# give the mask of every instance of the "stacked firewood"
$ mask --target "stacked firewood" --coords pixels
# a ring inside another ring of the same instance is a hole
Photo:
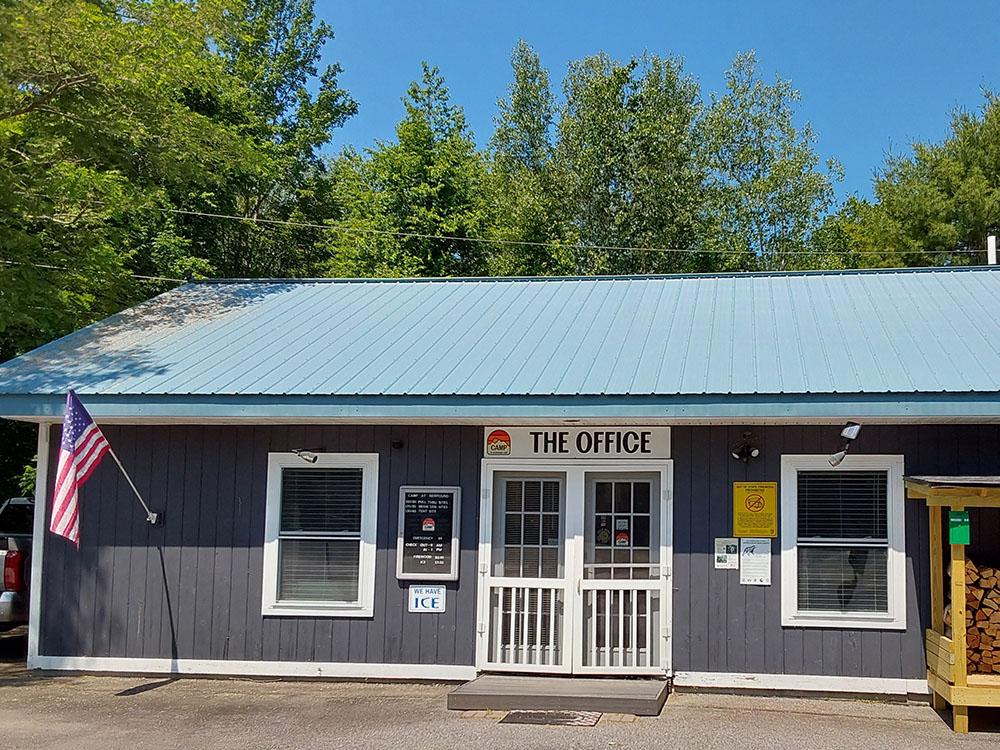
[[[965,574],[966,608],[966,636],[968,671],[976,673],[1000,673],[1000,570],[988,567],[979,568],[970,560],[966,560]],[[945,613],[946,635],[950,636],[951,616],[951,608],[949,604]]]

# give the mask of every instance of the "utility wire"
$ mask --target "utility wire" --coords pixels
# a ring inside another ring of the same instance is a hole
[[[272,225],[363,234],[371,234],[404,238],[445,240],[463,242],[551,248],[555,243],[518,240],[495,239],[374,229],[357,227],[349,227],[288,220],[259,218],[171,208],[154,207],[161,212],[206,218],[220,219],[266,225]],[[644,252],[648,253],[729,254],[732,250],[712,249],[669,248],[582,244],[557,245],[567,249]],[[855,255],[922,254],[934,251],[916,250],[859,250],[850,252]],[[795,255],[819,255],[818,251],[801,250],[797,251],[775,251],[768,256]],[[937,251],[952,254],[977,254],[979,250],[953,250],[949,251]]]
[[[65,271],[69,272],[74,270],[67,267],[48,264],[33,263],[0,259],[0,263],[10,266],[22,266],[53,270]],[[188,280],[168,277],[145,275],[131,273],[127,275],[140,280],[155,281],[163,281],[181,283],[187,283]]]

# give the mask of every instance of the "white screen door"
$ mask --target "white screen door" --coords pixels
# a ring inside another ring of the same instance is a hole
[[[502,461],[484,461],[484,479],[492,491],[483,494],[480,547],[482,584],[479,609],[477,665],[482,669],[503,671],[599,674],[660,674],[669,669],[669,650],[665,642],[669,617],[669,510],[670,462],[616,461],[613,472],[596,465],[545,466],[546,471],[508,470]]]
[[[561,476],[503,475],[496,485],[498,490],[493,508],[491,569],[488,577],[489,611],[488,666],[494,668],[511,668],[532,671],[568,671],[572,661],[566,658],[565,634],[568,590],[565,559],[565,481]]]
[[[578,621],[582,636],[581,651],[576,671],[602,673],[652,673],[661,669],[661,608],[663,585],[660,483],[658,474],[625,473],[613,474],[594,473],[587,476],[584,515],[584,560],[581,586],[581,616]]]

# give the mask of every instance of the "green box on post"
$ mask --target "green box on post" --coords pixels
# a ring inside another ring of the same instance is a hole
[[[951,510],[949,513],[949,544],[955,544],[968,545],[971,539],[970,532],[970,523],[969,512],[964,510]]]

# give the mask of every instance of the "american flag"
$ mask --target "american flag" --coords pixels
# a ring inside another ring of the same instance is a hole
[[[72,390],[67,395],[61,443],[54,494],[50,531],[66,538],[79,546],[79,524],[78,489],[90,476],[110,447],[105,437]]]

